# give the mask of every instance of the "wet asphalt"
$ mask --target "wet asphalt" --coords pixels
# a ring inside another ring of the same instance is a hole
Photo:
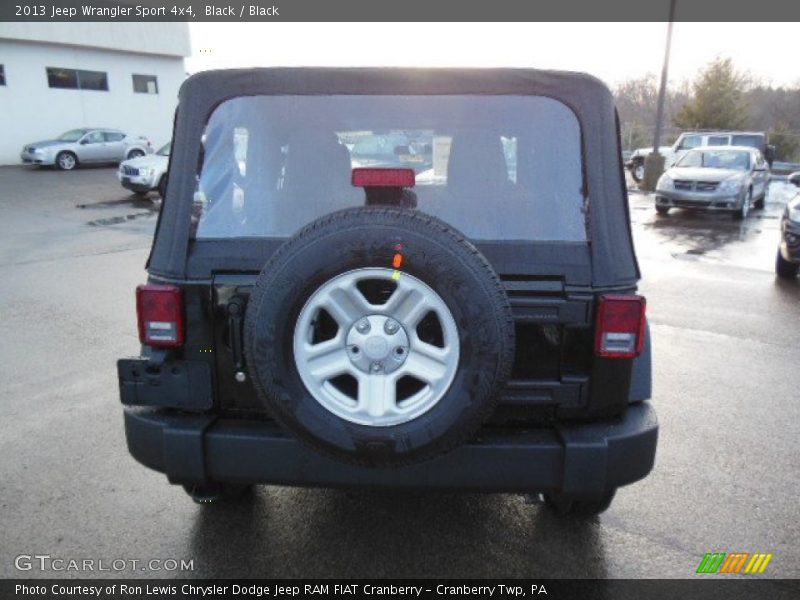
[[[0,577],[51,577],[81,573],[15,569],[16,556],[42,554],[65,559],[194,561],[189,577],[692,577],[704,552],[773,552],[765,577],[800,577],[798,501],[800,494],[800,397],[797,378],[800,355],[800,281],[777,282],[773,272],[780,212],[794,190],[778,180],[771,185],[766,208],[740,223],[725,215],[674,212],[658,218],[647,194],[631,193],[630,207],[653,338],[655,403],[662,428],[655,470],[646,480],[620,490],[611,508],[598,518],[581,522],[559,520],[538,505],[516,495],[421,494],[261,487],[241,504],[199,506],[159,474],[138,465],[126,451],[114,364],[118,357],[138,354],[133,288],[145,279],[144,267],[155,222],[153,199],[139,200],[118,186],[113,168],[93,168],[71,173],[0,167],[0,516]],[[83,573],[88,576],[165,577],[180,573],[139,569]]]

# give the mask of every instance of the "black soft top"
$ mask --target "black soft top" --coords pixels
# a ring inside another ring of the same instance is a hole
[[[178,280],[211,276],[191,267],[190,219],[204,128],[213,110],[223,101],[240,96],[267,95],[329,95],[334,94],[377,95],[534,95],[550,97],[567,105],[576,115],[581,128],[585,192],[589,199],[588,237],[590,242],[583,276],[574,278],[576,284],[603,287],[633,286],[639,277],[630,231],[626,188],[622,168],[617,119],[611,92],[601,81],[586,74],[525,69],[317,68],[265,68],[207,71],[190,76],[181,87],[170,158],[168,190],[161,213],[148,268],[151,276]],[[547,248],[548,243],[538,242],[539,251],[529,254],[533,260],[559,256],[558,248]],[[236,265],[226,265],[225,271],[236,270]]]

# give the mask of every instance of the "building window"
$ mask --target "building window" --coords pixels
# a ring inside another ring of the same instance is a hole
[[[80,89],[89,90],[108,91],[108,87],[107,74],[104,72],[77,70]]]
[[[107,74],[103,72],[60,68],[46,67],[49,88],[108,91],[108,83]]]
[[[133,90],[135,93],[158,94],[158,90],[157,77],[152,75],[146,75],[132,74]]]
[[[0,64],[0,86],[5,86],[6,82],[4,66],[3,64]]]

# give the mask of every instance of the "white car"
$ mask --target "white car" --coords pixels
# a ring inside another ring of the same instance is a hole
[[[81,164],[118,162],[124,159],[147,155],[153,151],[150,142],[146,137],[129,135],[121,130],[101,128],[81,128],[68,131],[55,139],[36,142],[25,145],[20,153],[21,163],[42,166],[55,166],[59,169],[68,171],[72,170]]]
[[[119,164],[118,177],[122,186],[140,195],[145,195],[149,192],[157,190],[162,198],[165,196],[165,191],[170,151],[170,143],[161,147],[156,153],[129,159]]]
[[[691,149],[706,146],[740,146],[756,148],[761,152],[771,167],[775,154],[775,147],[767,143],[767,135],[763,132],[729,131],[718,131],[714,132],[685,132],[681,134],[672,146],[660,146],[659,153],[665,158],[665,170],[671,167]],[[625,164],[636,182],[642,181],[644,177],[644,164],[646,156],[652,152],[652,147],[635,149]]]

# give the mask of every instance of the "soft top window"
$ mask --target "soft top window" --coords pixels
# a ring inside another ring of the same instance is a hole
[[[240,97],[223,102],[210,117],[203,138],[203,158],[195,196],[196,238],[287,237],[312,220],[332,211],[367,204],[365,190],[351,186],[351,169],[358,167],[405,167],[416,171],[416,186],[402,195],[402,205],[437,216],[476,240],[535,240],[586,241],[586,233],[579,122],[570,109],[554,99],[539,96],[487,95],[339,95],[323,96],[277,95]]]

